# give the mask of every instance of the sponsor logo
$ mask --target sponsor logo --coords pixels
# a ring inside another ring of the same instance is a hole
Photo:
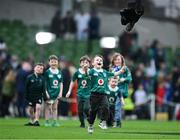
[[[56,80],[54,80],[53,83],[54,86],[57,86],[58,85],[58,81]]]
[[[86,80],[82,80],[81,84],[82,84],[84,88],[87,84],[87,81]]]
[[[98,83],[101,87],[104,83],[104,80],[103,79],[100,79],[99,78]]]
[[[109,99],[109,103],[110,101],[111,103],[115,101],[116,100],[112,97],[110,97]]]

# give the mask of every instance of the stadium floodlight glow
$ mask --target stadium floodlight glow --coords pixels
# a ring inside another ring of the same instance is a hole
[[[55,35],[53,33],[47,32],[38,32],[35,37],[36,39],[37,44],[41,45],[50,43],[54,41],[55,39]]]
[[[100,46],[103,48],[112,49],[117,47],[117,38],[115,37],[102,37],[100,41]]]

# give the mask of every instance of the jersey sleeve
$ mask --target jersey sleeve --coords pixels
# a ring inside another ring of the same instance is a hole
[[[105,70],[106,73],[108,77],[110,77],[114,76],[114,73],[109,71],[107,71]]]
[[[72,79],[73,83],[76,79],[77,81],[78,75],[78,71],[76,71],[73,76]]]
[[[94,71],[95,70],[91,69],[86,73],[90,76],[92,76],[94,72]]]
[[[132,80],[132,76],[130,71],[127,67],[126,70],[126,74],[127,72],[126,77],[123,78],[125,78],[125,82],[130,83]]]

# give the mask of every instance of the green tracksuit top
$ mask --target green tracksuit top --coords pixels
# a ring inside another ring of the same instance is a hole
[[[26,99],[31,102],[38,101],[36,100],[42,99],[43,96],[45,92],[45,84],[44,77],[41,75],[35,75],[34,73],[32,74],[31,74],[27,77],[25,86],[26,92]]]

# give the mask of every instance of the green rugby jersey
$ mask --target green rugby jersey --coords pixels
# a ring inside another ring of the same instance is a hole
[[[89,69],[88,73],[91,78],[91,92],[98,92],[96,93],[106,94],[107,86],[108,82],[108,78],[115,75],[114,74],[114,73],[106,71],[107,70],[101,69],[99,70],[94,68],[90,70]]]
[[[113,88],[108,85],[107,92],[106,92],[108,99],[108,100],[110,106],[115,106],[115,104],[117,97],[121,98],[121,94],[118,87],[117,86],[114,88]]]
[[[90,90],[91,84],[90,77],[88,77],[85,73],[81,72],[81,69],[78,69],[74,74],[72,78],[72,82],[73,81],[77,80],[78,84],[77,95],[79,97],[85,98],[89,98],[90,94]]]
[[[25,86],[26,92],[26,99],[29,101],[33,102],[34,101],[38,101],[36,100],[42,99],[43,96],[45,92],[45,83],[44,79],[42,75],[35,75],[34,73],[32,74],[31,74],[27,77]]]
[[[119,82],[118,86],[124,98],[127,98],[128,96],[128,86],[129,84],[132,80],[132,78],[130,70],[129,71],[128,67],[126,67],[125,72],[119,75],[119,78],[123,78],[126,80],[123,82]]]
[[[50,99],[51,99],[55,100],[59,94],[60,90],[60,83],[63,82],[63,79],[61,71],[58,69],[55,70],[55,71],[50,68],[45,72],[45,79],[46,89],[50,97]]]

